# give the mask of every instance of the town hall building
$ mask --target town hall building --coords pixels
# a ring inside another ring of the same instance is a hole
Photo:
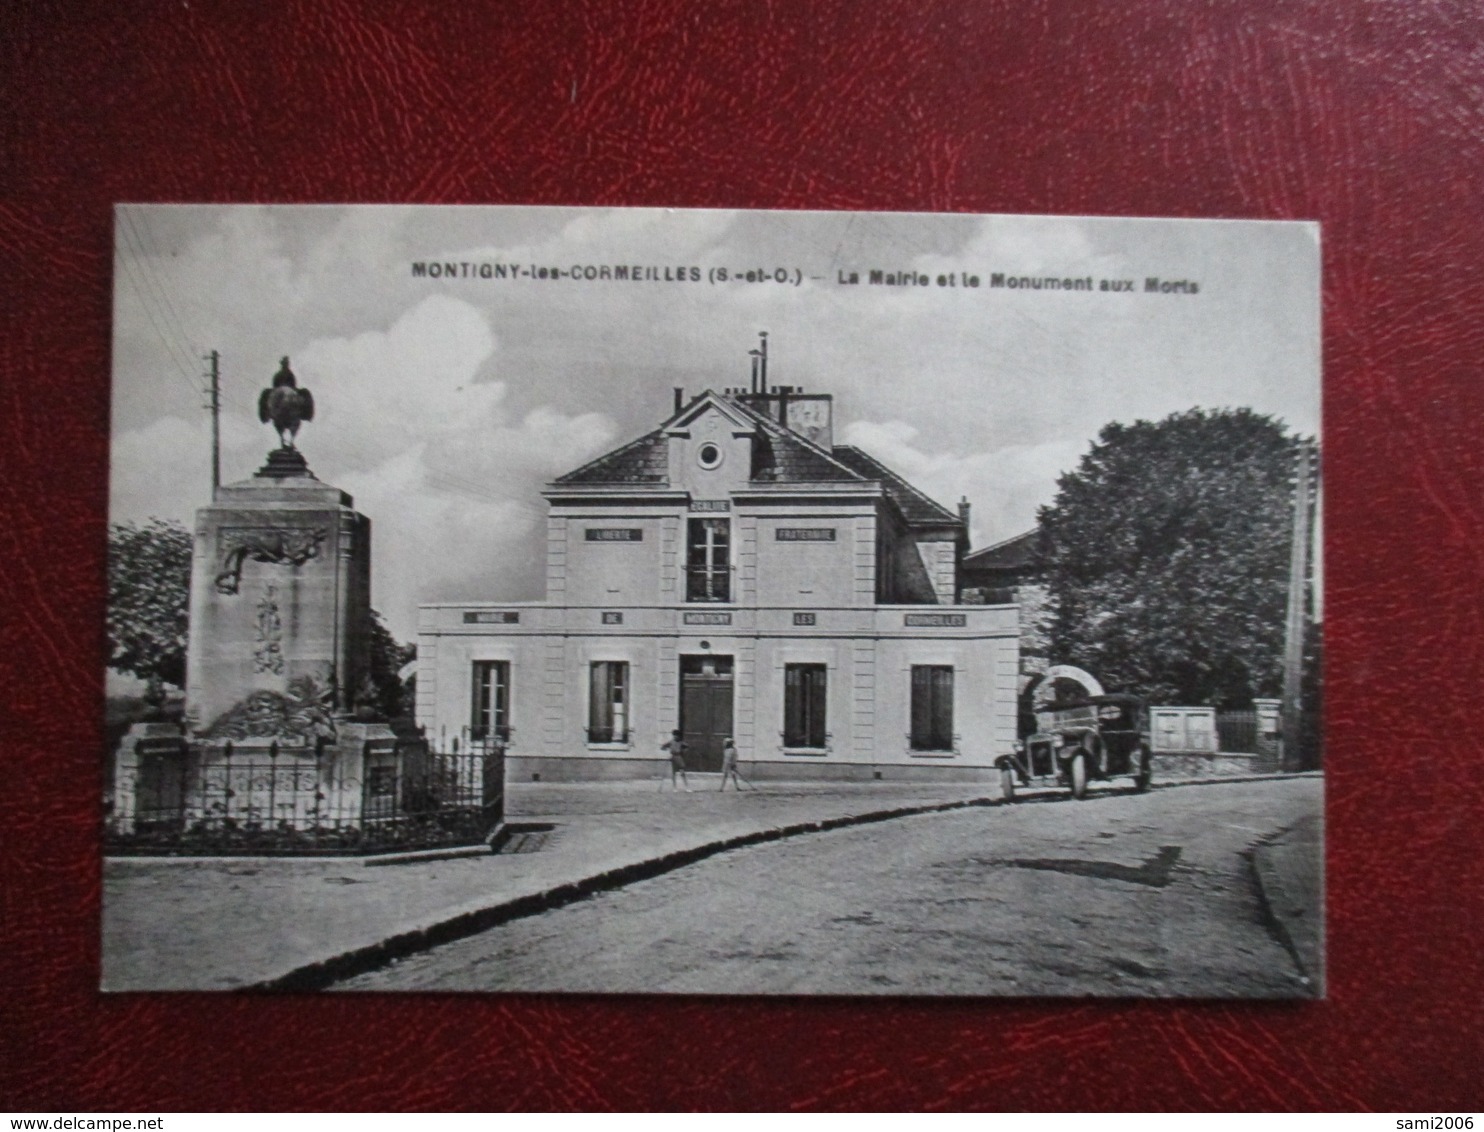
[[[546,600],[538,602],[469,601],[421,606],[417,668],[417,718],[431,737],[477,744],[503,741],[511,780],[567,780],[661,775],[669,763],[660,745],[681,730],[690,770],[720,770],[723,740],[736,740],[745,777],[846,779],[987,778],[1017,737],[1018,607],[959,603],[960,567],[968,548],[968,504],[950,512],[858,448],[834,443],[832,397],[765,383],[766,363],[750,388],[676,396],[672,413],[658,428],[547,484]]]

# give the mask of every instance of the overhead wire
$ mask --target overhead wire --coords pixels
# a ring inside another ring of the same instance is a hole
[[[152,327],[166,349],[167,356],[179,375],[194,395],[199,395],[202,391],[196,383],[196,377],[182,364],[173,347],[169,336],[161,327],[155,313],[152,301],[131,267],[127,257],[119,257],[126,273]]]
[[[228,387],[219,389],[219,396],[223,406],[230,404],[234,409],[251,417],[256,414],[256,407],[243,401],[235,391]],[[170,292],[162,285],[158,273],[153,273],[157,287],[169,310],[174,315],[175,327],[189,344],[190,336],[185,330],[184,322],[170,297]],[[159,244],[154,237],[154,231],[150,224],[147,209],[137,213],[138,222],[143,226],[151,251],[157,251]],[[149,259],[158,259],[158,255],[152,255]]]
[[[186,330],[184,322],[151,262],[158,258],[158,244],[144,212],[139,213],[138,220],[148,238],[142,238],[131,213],[123,212],[125,220],[133,231],[145,254],[140,264],[155,285],[157,293],[163,302],[170,321],[174,323],[174,328],[189,349],[192,355],[199,353]]]
[[[200,375],[193,371],[192,362],[195,352],[176,314],[176,325],[171,326],[167,312],[168,298],[157,283],[153,294],[147,283],[149,253],[131,219],[127,210],[121,208],[118,213],[122,221],[118,229],[123,245],[119,259],[149,321],[166,350],[168,358],[196,397],[203,392],[198,382]]]
[[[156,331],[167,350],[177,370],[191,382],[193,391],[199,395],[210,391],[195,383],[206,376],[193,368],[198,361],[205,361],[207,356],[192,340],[182,316],[153,261],[159,258],[159,244],[146,212],[120,208],[120,231],[126,250],[133,253],[132,260],[125,258],[125,266]],[[244,402],[240,394],[226,383],[219,382],[218,396],[220,407],[251,418],[256,415],[256,407]]]
[[[446,472],[430,472],[425,474],[424,481],[428,486],[438,490],[448,491],[471,496],[490,502],[503,502],[502,498],[475,482]]]

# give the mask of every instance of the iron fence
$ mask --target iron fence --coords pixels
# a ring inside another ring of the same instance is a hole
[[[497,743],[454,743],[445,751],[420,740],[350,752],[336,748],[248,748],[191,744],[173,752],[141,754],[134,777],[132,814],[123,819],[115,813],[109,823],[104,848],[115,853],[227,854],[360,853],[480,843],[495,829],[503,815],[504,747]]]
[[[1218,751],[1225,753],[1235,753],[1254,754],[1259,753],[1259,743],[1258,716],[1256,710],[1217,711],[1215,720],[1218,739]]]

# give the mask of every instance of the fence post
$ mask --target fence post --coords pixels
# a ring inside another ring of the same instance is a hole
[[[191,759],[191,746],[187,743],[182,745],[180,756],[180,779],[176,805],[176,817],[181,834],[187,833],[189,812],[189,782]],[[162,788],[166,777],[162,774],[159,779]],[[204,791],[204,773],[200,775]]]
[[[1255,698],[1253,702],[1256,716],[1256,743],[1264,770],[1281,770],[1281,700],[1276,698]]]
[[[488,747],[483,757],[481,792],[481,835],[486,842],[494,838],[503,824],[505,745],[497,740]]]

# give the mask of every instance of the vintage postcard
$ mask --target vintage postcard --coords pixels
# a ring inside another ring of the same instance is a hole
[[[234,989],[622,993],[1312,998],[1323,995],[1319,228],[1311,223],[1012,216],[482,207],[120,205],[116,212],[103,987],[108,990]]]

